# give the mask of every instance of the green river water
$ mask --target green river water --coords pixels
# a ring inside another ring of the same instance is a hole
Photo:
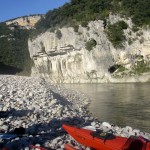
[[[106,121],[122,127],[126,126],[130,126],[133,128],[140,129],[141,131],[150,132],[150,84],[148,83],[132,83],[128,84],[65,84],[64,86],[71,89],[77,90],[88,95],[91,99],[91,102],[89,106],[89,110],[93,115],[93,116],[98,118],[101,121]]]

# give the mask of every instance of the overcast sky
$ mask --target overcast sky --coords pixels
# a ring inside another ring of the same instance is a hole
[[[65,3],[71,1],[69,0],[0,0],[0,22],[2,22],[11,19],[23,16],[35,14],[44,14],[50,10],[55,9],[53,8],[58,8],[58,7],[63,5]]]

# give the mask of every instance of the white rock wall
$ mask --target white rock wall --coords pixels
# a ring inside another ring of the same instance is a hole
[[[131,68],[134,62],[132,56],[135,55],[143,55],[147,59],[149,59],[150,53],[150,30],[145,30],[137,31],[144,33],[140,36],[137,36],[137,33],[133,33],[131,29],[132,25],[131,20],[124,20],[129,24],[129,28],[126,30],[124,32],[127,38],[132,38],[133,42],[130,46],[127,41],[124,43],[125,47],[124,49],[115,49],[109,41],[106,36],[104,30],[103,21],[93,21],[88,24],[88,28],[86,28],[79,26],[78,32],[74,32],[73,28],[66,28],[58,29],[61,31],[62,35],[61,39],[58,39],[55,32],[53,33],[48,31],[43,34],[39,35],[36,39],[29,40],[28,44],[31,58],[33,58],[35,66],[32,69],[32,75],[40,76],[44,77],[48,79],[52,82],[65,83],[86,83],[109,82],[113,81],[109,72],[108,71],[109,67],[117,63],[120,64],[126,65],[127,68]],[[85,49],[85,43],[92,38],[95,39],[97,43],[96,47],[89,51]],[[118,17],[112,16],[110,14],[110,21],[115,22],[122,19]],[[139,42],[142,37],[145,40],[141,43]],[[131,30],[132,33],[131,35],[128,34]]]

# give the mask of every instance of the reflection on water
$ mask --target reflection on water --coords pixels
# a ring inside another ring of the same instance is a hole
[[[89,109],[90,112],[101,121],[106,121],[122,126],[126,126],[126,125],[134,127],[132,128],[137,128],[143,131],[145,131],[150,132],[150,84],[141,84],[138,83],[134,84],[65,84],[65,87],[73,89],[78,90],[90,96],[92,100]]]

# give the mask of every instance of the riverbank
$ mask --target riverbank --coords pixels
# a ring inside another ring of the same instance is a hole
[[[64,143],[77,144],[78,147],[81,147],[71,139],[62,128],[62,123],[67,123],[73,125],[77,125],[81,127],[88,126],[92,126],[96,129],[98,128],[106,131],[112,129],[116,135],[127,137],[131,135],[140,135],[150,140],[150,134],[141,131],[137,129],[133,129],[128,126],[121,128],[116,125],[110,124],[106,122],[101,122],[91,116],[87,111],[87,106],[90,102],[89,97],[77,91],[72,90],[62,87],[59,85],[49,83],[43,79],[39,78],[28,77],[10,76],[0,75],[0,112],[6,112],[6,115],[0,118],[0,131],[4,133],[13,133],[15,129],[21,126],[25,129],[25,136],[21,137],[17,137],[9,141],[0,140],[1,145],[5,145],[6,147],[11,148],[10,147],[16,150],[24,149],[27,150],[29,149],[29,145],[39,145],[43,147],[49,147],[52,149],[56,149],[63,150]]]
[[[147,83],[145,82],[149,83],[150,81],[150,72],[146,72],[148,73],[144,73],[140,75],[128,76],[121,77],[121,76],[117,78],[109,76],[111,77],[108,77],[108,82],[111,83]]]

